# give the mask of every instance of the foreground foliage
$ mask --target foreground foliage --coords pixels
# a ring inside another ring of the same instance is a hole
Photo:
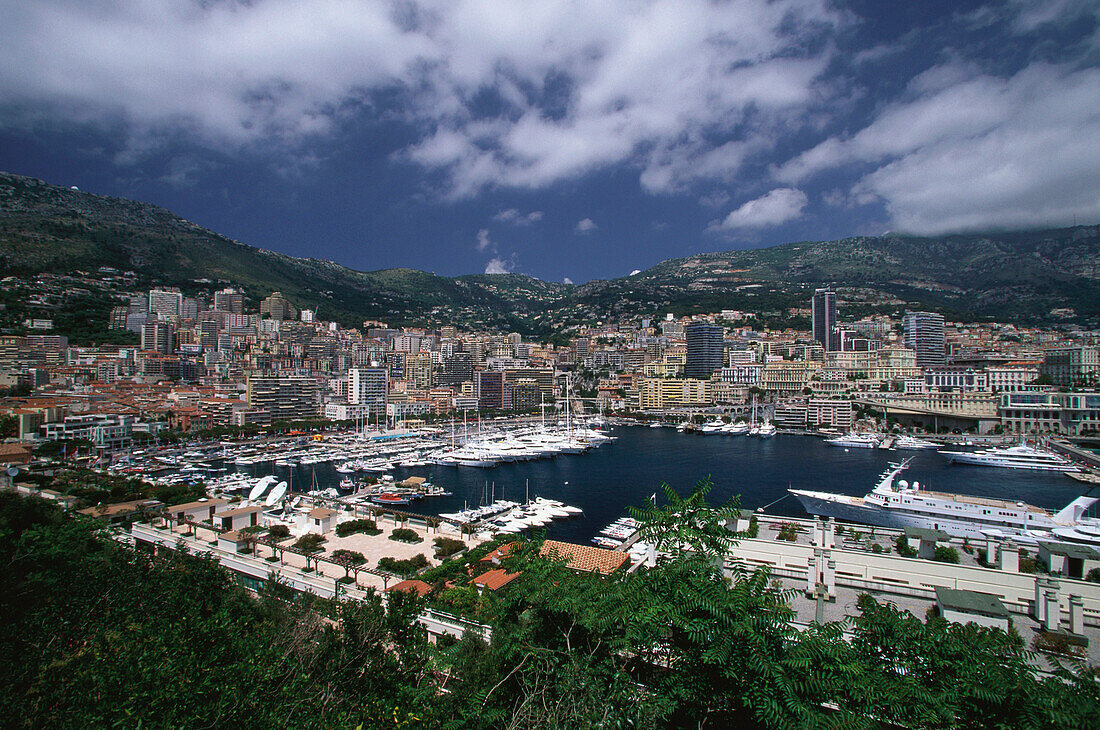
[[[726,527],[735,506],[708,507],[705,487],[685,499],[668,490],[666,506],[635,511],[647,535],[677,556],[650,569],[604,577],[570,572],[563,563],[538,558],[536,541],[517,541],[502,567],[523,574],[498,594],[479,595],[459,579],[482,570],[465,554],[432,598],[494,627],[491,645],[470,637],[430,647],[414,619],[424,604],[413,596],[394,594],[387,608],[380,599],[346,605],[299,597],[273,584],[252,595],[206,558],[135,550],[106,537],[94,522],[64,516],[49,503],[0,493],[0,609],[8,624],[0,639],[0,668],[6,679],[0,705],[8,726],[238,727],[643,728],[755,727],[1088,728],[1100,727],[1100,690],[1093,675],[1079,668],[1061,670],[1056,677],[1038,678],[1026,667],[1027,651],[1017,635],[917,618],[865,597],[853,622],[791,629],[788,596],[763,572],[734,571],[715,558],[735,537]]]

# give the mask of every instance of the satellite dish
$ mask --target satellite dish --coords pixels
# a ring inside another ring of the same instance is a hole
[[[10,466],[6,471],[7,475],[13,478],[19,474],[19,469],[14,466]]]
[[[296,496],[291,503],[291,507],[296,507],[300,504],[302,500],[302,496]]]
[[[256,484],[250,492],[247,498],[249,502],[252,502],[259,499],[267,489],[270,483],[263,480]]]
[[[286,492],[287,488],[287,482],[280,482],[271,492],[267,498],[265,504],[270,507],[276,505],[282,498]]]

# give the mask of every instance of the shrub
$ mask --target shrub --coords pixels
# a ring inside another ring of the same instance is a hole
[[[1046,653],[1064,656],[1081,657],[1085,654],[1082,647],[1063,634],[1043,632],[1035,636],[1033,643],[1033,648],[1038,651]]]
[[[290,529],[285,525],[277,524],[271,526],[268,531],[268,533],[272,538],[279,539],[283,539],[290,536]]]
[[[899,535],[895,541],[895,549],[898,554],[903,557],[912,558],[917,556],[917,550],[913,548],[909,545],[908,541],[904,535]]]
[[[1019,561],[1019,573],[1034,574],[1038,572],[1038,562],[1036,559],[1028,557],[1021,557]]]
[[[387,556],[382,558],[378,561],[378,568],[382,570],[403,576],[412,575],[429,564],[428,559],[422,554],[417,554],[411,558],[402,560]]]
[[[1100,568],[1092,568],[1088,573],[1086,577],[1086,581],[1100,583]]]
[[[292,548],[306,552],[315,552],[322,549],[322,544],[327,540],[321,535],[313,533],[309,533],[301,537],[293,544]]]
[[[958,551],[951,547],[943,546],[937,546],[934,551],[933,560],[945,563],[958,564],[960,561],[960,557]]]
[[[366,562],[365,556],[359,552],[343,549],[334,550],[331,556],[332,560],[337,563],[347,566],[356,565],[360,565]]]
[[[756,515],[751,515],[748,528],[746,532],[746,537],[752,539],[757,538],[759,531],[759,523]]]
[[[395,528],[389,537],[392,540],[410,543],[418,543],[424,541],[417,532],[413,530],[405,528]]]
[[[884,552],[884,549],[881,544],[877,543],[873,543],[871,548],[872,552],[878,554]]]
[[[465,548],[465,543],[459,540],[447,537],[438,537],[434,539],[435,550],[435,554],[437,558],[449,557]]]
[[[352,534],[361,533],[376,535],[382,533],[377,528],[376,521],[367,519],[357,519],[340,523],[336,526],[335,531],[337,537],[345,537]]]
[[[794,542],[797,536],[797,527],[792,523],[785,523],[780,528],[777,534],[777,539]]]

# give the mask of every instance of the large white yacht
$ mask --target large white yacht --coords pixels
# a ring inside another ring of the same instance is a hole
[[[1079,472],[1080,468],[1064,457],[1054,452],[1021,443],[1015,446],[980,449],[972,452],[943,450],[939,451],[953,463],[1020,469],[1042,470],[1066,472]]]
[[[893,448],[899,450],[916,450],[935,449],[940,448],[938,444],[909,435],[898,435],[894,440]]]
[[[1041,539],[1073,539],[1068,532],[1100,535],[1100,519],[1085,517],[1086,510],[1100,499],[1083,495],[1054,515],[1041,508],[1019,502],[930,491],[923,489],[918,482],[909,483],[896,478],[909,466],[911,459],[890,466],[874,489],[864,497],[795,489],[789,490],[809,513],[849,521],[900,529],[908,527],[938,529],[957,537],[981,538],[988,534],[1000,534],[1021,542],[1034,543]]]
[[[866,433],[859,433],[853,432],[845,435],[825,440],[825,444],[832,446],[850,448],[876,448],[879,444],[882,438],[880,434]]]

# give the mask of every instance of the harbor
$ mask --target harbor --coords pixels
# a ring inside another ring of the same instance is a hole
[[[407,432],[373,440],[356,433],[314,441],[312,436],[293,436],[270,442],[212,446],[201,452],[196,448],[178,451],[174,466],[161,463],[147,453],[134,458],[163,467],[158,474],[142,474],[147,478],[202,478],[209,487],[225,483],[227,496],[247,496],[247,485],[266,475],[288,483],[289,494],[332,500],[351,500],[351,507],[370,508],[370,497],[390,493],[410,500],[381,506],[429,516],[453,515],[503,500],[520,504],[539,496],[582,509],[583,514],[568,520],[555,520],[543,527],[551,537],[588,543],[606,526],[625,515],[627,507],[644,504],[666,481],[683,494],[704,478],[714,484],[709,500],[719,504],[739,495],[741,507],[786,517],[806,517],[804,509],[786,492],[790,488],[840,493],[862,498],[889,463],[912,456],[909,473],[932,490],[1025,502],[1056,511],[1084,493],[1089,486],[1056,472],[990,468],[954,464],[935,450],[849,449],[830,447],[823,439],[808,435],[781,434],[774,438],[710,436],[668,428],[617,425],[604,432],[615,439],[582,451],[523,461],[502,461],[491,467],[453,466],[428,462],[423,456],[451,447],[449,427],[426,433]],[[341,473],[341,466],[354,459],[387,461],[386,472]],[[214,474],[186,472],[186,463],[207,463]],[[507,424],[512,433],[537,427],[537,423]],[[498,435],[498,429],[482,428],[482,437]],[[240,453],[252,463],[235,464]],[[298,461],[296,466],[280,466],[278,462]],[[470,438],[478,436],[476,426],[470,429]]]

